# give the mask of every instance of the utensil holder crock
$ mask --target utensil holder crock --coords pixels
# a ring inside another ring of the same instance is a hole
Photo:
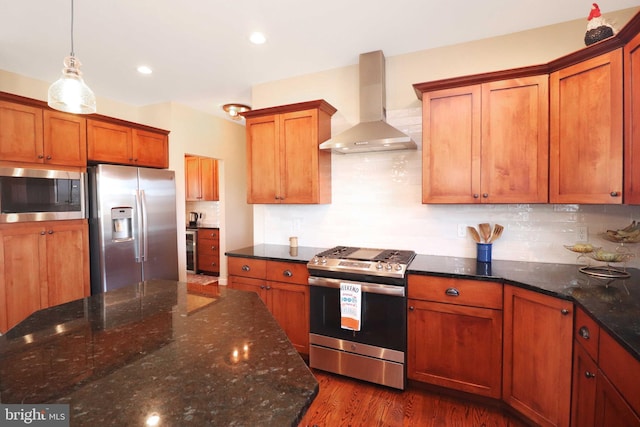
[[[477,261],[480,262],[487,262],[485,263],[491,262],[492,256],[492,244],[490,243],[477,243]]]

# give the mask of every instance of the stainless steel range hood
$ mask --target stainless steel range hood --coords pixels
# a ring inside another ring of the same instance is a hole
[[[385,59],[381,50],[359,55],[360,123],[326,141],[319,146],[320,149],[329,149],[343,154],[363,152],[417,149],[416,143],[407,135],[390,125],[386,123]]]

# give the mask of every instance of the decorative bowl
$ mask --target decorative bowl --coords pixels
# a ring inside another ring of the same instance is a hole
[[[573,252],[578,253],[585,254],[590,253],[597,250],[600,250],[600,248],[593,247],[593,245],[586,243],[577,243],[571,246],[567,245],[564,245],[565,248]]]

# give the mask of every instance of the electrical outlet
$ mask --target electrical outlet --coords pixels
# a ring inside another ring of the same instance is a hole
[[[458,224],[457,227],[457,236],[460,238],[462,238],[466,237],[467,233],[467,229],[465,224]]]
[[[585,225],[580,225],[576,227],[576,241],[581,242],[587,242],[588,240],[588,227]]]

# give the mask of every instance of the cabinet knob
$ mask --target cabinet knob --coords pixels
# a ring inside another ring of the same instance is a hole
[[[409,310],[412,311],[416,310],[415,309],[415,307],[413,306],[409,306]]]
[[[131,157],[127,160],[131,161],[135,160]]]
[[[54,232],[53,230],[48,230],[48,234],[50,235],[55,233]]]
[[[265,289],[266,288],[265,285],[261,285],[260,288],[261,289]]]
[[[44,155],[40,154],[36,157],[39,159],[43,159],[44,157]]]
[[[241,269],[246,272],[250,271],[250,267],[249,266],[245,264],[245,265],[242,266]]]
[[[267,285],[266,288],[266,290],[270,290],[271,288],[271,286]]]
[[[216,266],[216,263],[214,262],[211,263],[212,266]]]
[[[489,194],[488,196],[488,193],[483,193],[482,197],[484,198],[488,198]]]
[[[40,235],[44,235],[47,233],[45,231],[41,231],[40,234]]]
[[[213,250],[217,249],[216,248],[216,246],[212,245],[211,248]]]
[[[619,192],[615,191],[613,191],[609,194],[613,197],[617,197],[619,196]]]
[[[562,309],[561,312],[562,315],[567,315],[571,312],[567,309]]]
[[[52,158],[52,156],[51,155],[47,155],[46,158],[47,160],[51,160]]]
[[[479,194],[475,193],[473,194],[473,198],[478,199],[479,198]]]
[[[579,330],[579,334],[583,339],[588,340],[590,339],[590,333],[589,329],[585,326],[582,326]]]
[[[585,371],[585,376],[587,379],[591,379],[596,377],[597,376],[593,373],[589,371]]]
[[[460,294],[460,292],[455,288],[448,288],[447,290],[446,288],[445,294],[448,296],[458,297]]]
[[[283,276],[288,277],[292,277],[293,275],[293,273],[289,270],[284,270],[283,272]]]

